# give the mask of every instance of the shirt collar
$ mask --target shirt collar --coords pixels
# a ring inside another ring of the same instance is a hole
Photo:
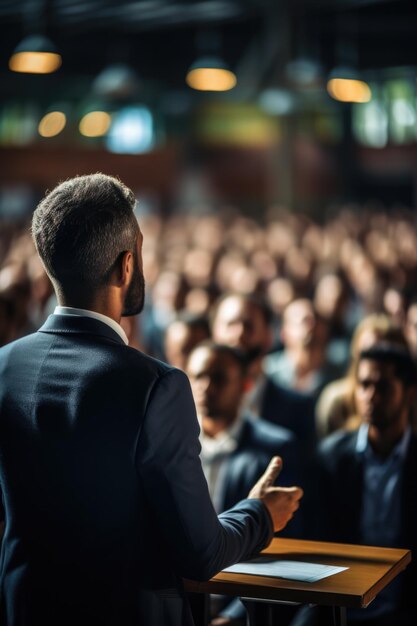
[[[402,437],[393,450],[390,456],[399,458],[404,459],[406,455],[411,436],[411,426],[408,426]],[[371,449],[368,443],[368,438],[369,424],[362,424],[359,429],[357,438],[356,447],[356,452],[359,454],[363,454]]]
[[[79,317],[86,317],[98,320],[106,324],[119,335],[125,344],[128,345],[128,339],[126,334],[123,329],[116,321],[109,317],[100,313],[93,311],[71,307],[61,306],[55,306],[54,315],[67,315]]]
[[[243,419],[241,413],[232,425],[227,429],[220,432],[214,437],[210,437],[204,434],[201,424],[201,420],[199,416],[201,430],[200,433],[200,442],[202,446],[202,456],[206,461],[229,455],[236,450],[239,443],[239,439],[243,426]]]

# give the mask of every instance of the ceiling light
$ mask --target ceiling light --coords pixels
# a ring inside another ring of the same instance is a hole
[[[81,134],[87,137],[97,137],[104,136],[110,128],[111,122],[111,117],[109,113],[102,111],[92,111],[84,115],[79,124],[79,130]]]
[[[46,114],[41,120],[39,124],[38,129],[39,134],[43,137],[48,138],[55,136],[62,132],[65,127],[66,123],[66,117],[64,113],[60,111],[53,111]]]
[[[187,74],[186,79],[187,84],[193,89],[203,91],[227,91],[235,87],[237,83],[236,75],[228,68],[224,61],[217,57],[204,57],[197,60],[190,68]]]
[[[334,69],[331,73],[327,85],[327,90],[330,96],[336,100],[343,102],[360,103],[369,102],[372,97],[372,93],[368,84],[359,78],[358,72],[349,67],[340,67]]]
[[[47,74],[56,71],[62,65],[62,59],[53,43],[46,37],[42,35],[34,35],[24,38],[18,46],[17,46],[9,60],[9,68],[11,71],[25,73]]]
[[[360,103],[369,102],[372,97],[372,93],[368,84],[363,81],[355,79],[351,79],[333,78],[328,81],[327,88],[329,95],[336,100],[343,102]]]

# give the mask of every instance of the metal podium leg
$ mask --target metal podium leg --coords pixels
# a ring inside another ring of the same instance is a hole
[[[333,606],[333,622],[334,626],[346,626],[346,607],[337,606]]]
[[[245,607],[247,613],[246,622],[246,626],[273,626],[273,608],[270,604],[258,602],[255,602],[252,600],[247,601],[243,600],[242,601]]]
[[[289,618],[287,614],[282,615],[282,610],[299,607],[299,603],[245,598],[240,597],[241,600],[246,610],[246,626],[278,626],[281,622],[281,618],[284,617],[286,623]],[[291,614],[291,620],[294,615],[295,614]]]

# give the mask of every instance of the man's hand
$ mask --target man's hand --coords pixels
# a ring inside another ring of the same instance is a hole
[[[287,488],[281,487],[273,487],[274,483],[282,468],[283,463],[281,457],[273,457],[270,462],[268,467],[265,472],[251,490],[248,497],[252,499],[260,499],[268,509],[272,519],[275,532],[282,530],[293,516],[294,512],[299,508],[299,502],[303,495],[303,490],[297,486]]]

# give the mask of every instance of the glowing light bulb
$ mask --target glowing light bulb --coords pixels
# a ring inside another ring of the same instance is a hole
[[[39,134],[43,137],[48,138],[55,136],[62,132],[65,127],[66,123],[66,117],[64,113],[59,111],[54,111],[45,115],[41,120],[39,124],[38,129]]]
[[[83,116],[80,122],[79,129],[81,134],[87,137],[98,137],[106,135],[106,134],[110,127],[111,123],[111,117],[109,113],[102,111],[93,111]]]
[[[338,78],[331,78],[327,84],[327,89],[330,96],[335,99],[342,102],[349,102],[360,103],[369,102],[372,97],[372,93],[368,84],[363,81],[354,79]]]

